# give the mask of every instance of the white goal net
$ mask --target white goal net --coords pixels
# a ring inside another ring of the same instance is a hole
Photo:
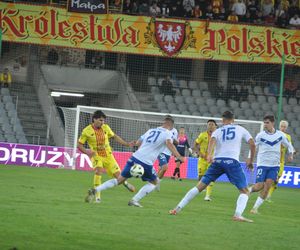
[[[162,113],[146,112],[127,110],[98,107],[78,106],[75,108],[62,108],[65,124],[65,147],[76,149],[77,145],[77,141],[81,132],[91,121],[92,114],[97,110],[101,110],[105,113],[107,117],[106,121],[115,133],[122,137],[124,140],[129,141],[136,140],[150,128],[157,127],[161,125],[166,114]],[[205,131],[208,119],[215,119],[219,127],[221,124],[221,118],[215,117],[206,117],[171,114],[175,121],[175,127],[178,129],[183,126],[188,136],[190,145],[192,146],[199,133]],[[235,120],[235,123],[239,124],[246,128],[254,138],[262,129],[263,123],[258,121],[242,120]],[[118,144],[112,140],[111,145],[114,151],[126,152],[130,152],[131,149]],[[247,158],[249,150],[245,143],[242,146],[240,161],[243,161]]]

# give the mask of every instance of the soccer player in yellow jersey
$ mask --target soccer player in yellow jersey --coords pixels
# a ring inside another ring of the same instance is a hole
[[[94,170],[94,187],[95,187],[101,184],[101,175],[104,168],[109,176],[117,178],[120,174],[120,168],[113,155],[112,152],[109,141],[112,138],[120,144],[126,146],[132,147],[135,142],[128,143],[112,131],[108,124],[105,124],[106,115],[102,111],[98,110],[99,111],[95,111],[92,117],[92,123],[83,129],[82,133],[78,141],[77,145],[80,150],[91,157],[92,162]],[[134,192],[136,187],[126,182],[125,181],[124,185],[129,191]],[[98,204],[101,201],[100,196],[100,192],[98,192],[95,197]],[[84,143],[88,143],[89,149],[84,148]]]
[[[279,180],[282,174],[284,169],[285,159],[287,148],[281,146],[280,165],[280,169],[278,173],[277,181],[273,184],[269,191],[266,201],[267,201],[271,202],[271,198],[272,194],[277,187],[278,180]],[[287,129],[289,124],[288,125],[288,121],[284,120],[281,120],[279,126],[280,131],[284,133],[289,142],[292,144],[291,136],[287,133]]]
[[[208,145],[212,134],[217,128],[217,125],[215,120],[208,120],[207,123],[207,131],[200,133],[197,139],[195,140],[194,145],[194,150],[195,152],[199,152],[198,167],[198,176],[199,182],[206,172],[210,164],[211,163],[208,163],[206,158],[207,156]],[[207,186],[206,191],[206,195],[204,199],[206,201],[211,201],[211,197],[213,182],[212,182]]]

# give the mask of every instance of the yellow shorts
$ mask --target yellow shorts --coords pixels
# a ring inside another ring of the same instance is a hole
[[[281,177],[284,169],[284,164],[280,164],[280,169],[278,173],[278,179]]]
[[[203,176],[206,172],[210,164],[205,160],[203,158],[199,158],[198,161],[198,176]]]
[[[120,172],[120,168],[117,162],[112,154],[110,154],[106,157],[96,156],[92,158],[93,169],[94,168],[99,167],[105,169],[108,175],[112,177],[115,173]]]

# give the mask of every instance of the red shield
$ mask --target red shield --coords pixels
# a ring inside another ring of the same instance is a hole
[[[161,49],[169,56],[171,56],[178,53],[180,50],[184,42],[185,38],[185,24],[183,23],[167,22],[160,21],[156,21],[155,24],[155,34],[156,40]]]

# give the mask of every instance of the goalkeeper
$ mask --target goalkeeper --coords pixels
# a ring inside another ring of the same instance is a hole
[[[108,124],[105,123],[106,115],[102,111],[98,110],[99,111],[95,111],[92,117],[92,123],[83,129],[82,133],[78,141],[77,145],[79,150],[86,154],[91,158],[94,170],[94,187],[101,185],[101,175],[103,172],[104,168],[109,176],[117,178],[120,174],[120,168],[112,153],[112,150],[110,146],[109,139],[113,138],[117,142],[122,145],[132,147],[135,142],[128,143],[112,131]],[[135,187],[129,183],[125,182],[124,181],[124,185],[129,191],[133,192],[135,191]],[[96,203],[101,203],[100,192],[97,192],[96,196],[95,194]],[[89,149],[84,148],[84,143],[88,143]]]
[[[206,159],[208,150],[208,145],[212,134],[217,128],[217,126],[216,121],[211,119],[207,121],[207,131],[205,131],[199,134],[198,138],[195,140],[194,145],[194,150],[195,152],[199,152],[198,167],[198,176],[199,182],[206,172],[210,164]],[[212,182],[207,186],[206,191],[206,195],[204,199],[206,201],[211,201],[211,197],[212,189],[214,182]]]

